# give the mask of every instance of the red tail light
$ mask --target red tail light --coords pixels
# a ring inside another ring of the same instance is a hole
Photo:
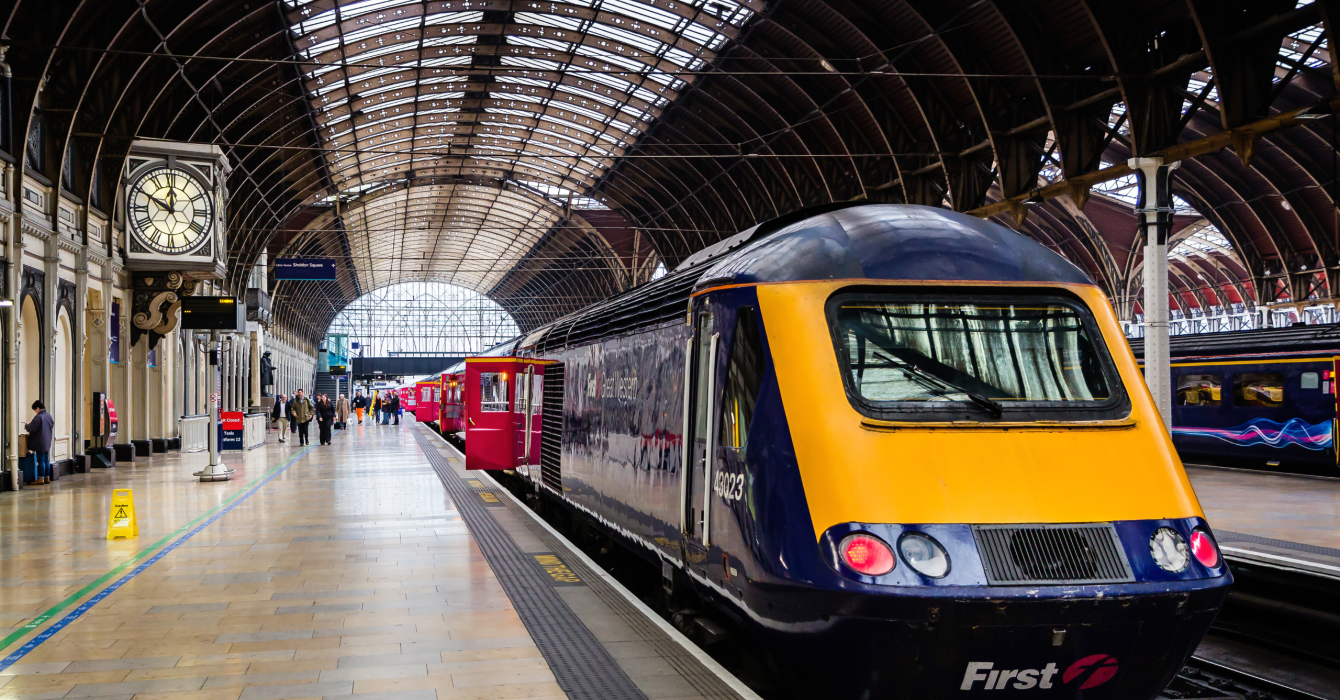
[[[1220,562],[1220,558],[1217,548],[1212,539],[1204,530],[1197,529],[1192,532],[1190,539],[1190,546],[1193,554],[1198,561],[1207,568],[1216,568]]]
[[[854,534],[842,539],[839,549],[843,562],[856,572],[871,576],[883,575],[894,569],[896,560],[890,547],[879,538],[866,534]]]

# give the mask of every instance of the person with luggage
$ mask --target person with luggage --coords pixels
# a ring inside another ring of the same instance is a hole
[[[336,419],[335,428],[340,429],[347,429],[347,420],[351,412],[350,402],[347,394],[340,394],[336,406]]]
[[[315,415],[315,407],[311,401],[303,395],[303,390],[299,389],[291,403],[291,418],[295,423],[300,445],[305,446],[309,444],[309,431],[310,423]]]
[[[362,425],[364,411],[369,407],[368,399],[363,394],[360,389],[353,400],[352,406],[356,414],[357,418],[358,424]]]
[[[285,395],[277,395],[271,414],[271,418],[278,426],[279,435],[278,442],[286,442],[286,434],[289,430],[288,405]]]
[[[51,468],[49,456],[54,430],[54,419],[45,409],[44,403],[39,399],[32,404],[32,408],[35,412],[34,419],[24,426],[28,434],[27,446],[34,458],[34,484],[49,484],[51,480]]]
[[[318,398],[315,407],[315,415],[319,429],[319,445],[331,445],[332,433],[332,425],[336,417],[336,408],[327,395],[321,394]]]

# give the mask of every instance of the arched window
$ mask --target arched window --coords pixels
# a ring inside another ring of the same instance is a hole
[[[478,353],[500,342],[519,335],[520,331],[509,313],[495,302],[469,289],[439,282],[409,282],[383,287],[353,301],[338,314],[327,333],[348,335],[351,355],[371,357],[422,355],[436,356]]]

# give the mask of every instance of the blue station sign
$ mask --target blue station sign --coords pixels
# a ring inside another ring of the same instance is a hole
[[[332,281],[336,280],[336,269],[334,260],[325,258],[276,258],[275,263],[275,280],[303,280]]]

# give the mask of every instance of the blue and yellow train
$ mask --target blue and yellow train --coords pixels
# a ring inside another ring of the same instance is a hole
[[[1107,299],[1082,272],[1046,247],[993,223],[929,207],[872,204],[804,211],[754,227],[692,256],[666,277],[534,331],[492,356],[466,361],[467,466],[513,469],[535,493],[583,519],[658,567],[669,586],[688,587],[761,641],[790,687],[811,698],[1037,697],[1135,700],[1156,697],[1195,648],[1219,609],[1232,580]]]
[[[1173,401],[1171,433],[1178,451],[1186,462],[1340,477],[1340,455],[1336,446],[1337,418],[1335,384],[1340,356],[1340,325],[1298,326],[1288,328],[1179,336],[1171,338]],[[1143,340],[1130,341],[1138,359],[1143,355]]]

